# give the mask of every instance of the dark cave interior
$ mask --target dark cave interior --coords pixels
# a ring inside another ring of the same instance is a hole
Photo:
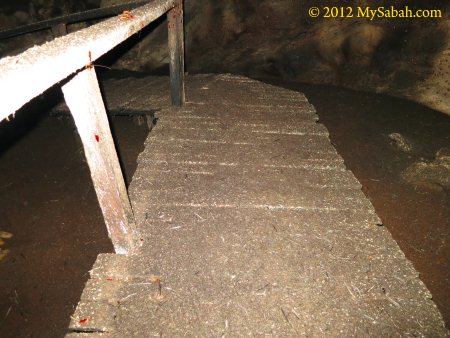
[[[339,6],[339,1],[229,0],[216,2],[207,0],[185,0],[186,46],[186,66],[189,73],[230,73],[243,75],[304,93],[317,110],[320,120],[329,130],[331,141],[360,182],[383,222],[420,274],[449,327],[450,323],[450,146],[450,23],[448,19],[450,4],[439,1],[407,1],[411,9],[440,9],[445,17],[438,19],[403,19],[387,18],[376,20],[337,18],[311,18],[306,14],[311,6]],[[0,336],[11,337],[64,336],[71,315],[78,301],[89,271],[98,253],[112,251],[92,184],[79,137],[70,115],[49,115],[50,109],[61,100],[60,89],[55,86],[20,110],[14,120],[0,123],[0,231],[11,233],[14,237],[1,239],[0,264]],[[100,79],[168,74],[167,33],[164,19],[159,19],[96,62],[113,69],[96,68]],[[125,1],[103,0],[22,0],[0,4],[0,30],[11,28],[75,12],[113,5]],[[126,180],[130,182],[149,129],[135,117],[111,116],[111,124]],[[17,54],[34,45],[53,39],[50,29],[0,40],[0,57]],[[404,1],[368,1],[350,1],[353,6],[404,6]],[[70,24],[68,32],[76,31],[96,22]]]

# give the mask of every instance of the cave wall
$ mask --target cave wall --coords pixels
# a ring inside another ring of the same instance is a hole
[[[407,98],[424,104],[450,115],[450,23],[446,15],[450,12],[450,4],[439,1],[386,1],[374,0],[345,2],[345,6],[393,6],[400,8],[406,4],[411,8],[442,9],[444,19],[380,19],[372,21],[361,19],[312,19],[307,14],[309,8],[321,4],[331,6],[344,4],[339,1],[295,0],[224,0],[220,1],[202,0],[185,0],[187,70],[192,73],[227,72],[257,77],[280,77],[284,79],[311,83],[339,85],[361,90],[373,91]],[[155,70],[168,64],[165,27],[160,27],[141,42],[140,46],[118,62],[119,67],[136,70]],[[111,4],[115,0],[102,0],[102,5]]]
[[[344,6],[394,6],[398,8],[407,5],[411,8],[442,9],[443,19],[338,19],[310,18],[307,13],[311,6],[342,6],[343,1],[297,0],[185,0],[186,44],[186,59],[187,71],[191,73],[228,72],[257,77],[278,77],[289,80],[321,84],[329,84],[405,97],[450,114],[450,23],[447,16],[450,11],[450,3],[431,0],[385,1],[381,0],[347,1]],[[162,24],[146,31],[134,38],[136,45],[128,44],[119,51],[124,54],[113,63],[115,68],[162,73],[167,72],[168,66],[166,25]],[[88,1],[34,0],[37,11],[47,6],[47,13],[52,13],[52,7],[65,3],[66,11],[83,9],[98,5],[105,6],[125,1],[115,0]],[[21,21],[26,17],[22,13]]]

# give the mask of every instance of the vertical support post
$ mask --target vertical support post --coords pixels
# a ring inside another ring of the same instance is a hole
[[[116,254],[132,254],[139,246],[139,241],[136,230],[135,222],[115,147],[94,68],[87,68],[76,75],[66,84],[62,88],[66,102],[72,114],[83,145],[97,197],[102,211],[109,236],[113,244]]]
[[[175,7],[168,11],[167,15],[168,27],[168,42],[170,66],[170,81],[171,101],[173,106],[182,106],[185,101],[184,76],[184,36],[183,1],[179,0],[177,5]]]

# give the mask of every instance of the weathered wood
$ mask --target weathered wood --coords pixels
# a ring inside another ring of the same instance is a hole
[[[139,247],[139,240],[135,228],[134,220],[123,177],[109,126],[105,109],[98,84],[94,68],[87,68],[76,75],[66,84],[62,88],[66,102],[74,118],[84,149],[94,186],[107,228],[116,253],[121,254],[131,254]]]
[[[172,106],[182,106],[185,101],[184,78],[184,38],[183,15],[183,1],[180,0],[176,6],[169,11],[167,15],[168,19],[168,43],[169,49],[170,71],[170,85]]]
[[[105,257],[97,261],[91,273],[92,278],[73,317],[72,326],[77,329],[81,326],[107,328],[107,336],[118,337],[185,336],[207,337],[222,336],[229,332],[231,336],[280,337],[325,336],[344,336],[347,331],[349,336],[402,336],[403,332],[413,332],[421,336],[447,337],[441,316],[410,262],[406,259],[387,230],[376,226],[380,221],[353,174],[343,166],[319,167],[324,154],[331,154],[335,164],[344,162],[330,142],[324,126],[317,127],[317,117],[306,104],[303,96],[237,76],[226,75],[187,77],[186,88],[190,94],[188,108],[165,108],[154,131],[147,138],[131,187],[132,200],[142,237],[152,239],[145,241],[137,256],[129,257]],[[136,92],[147,90],[152,97],[151,79],[130,80],[128,84]],[[89,308],[91,302],[105,304],[104,310],[114,322],[102,322],[104,317],[95,318],[98,308]],[[93,321],[80,326],[79,320],[92,315]],[[132,105],[142,105],[146,98],[140,95]],[[115,96],[123,96],[119,86],[114,87]],[[112,299],[121,303],[114,308],[108,307]],[[255,106],[266,107],[263,111],[255,110]],[[159,292],[160,278],[164,287]],[[389,288],[385,295],[382,291],[383,287]],[[238,100],[231,108],[229,103]]]
[[[43,92],[56,83],[64,79],[76,71],[84,67],[89,61],[89,53],[94,61],[126,39],[165,13],[176,4],[176,0],[157,0],[132,11],[130,18],[114,17],[100,23],[56,39],[43,45],[31,48],[15,57],[5,57],[0,60],[0,91],[2,98],[0,109],[0,121],[13,114],[26,103]]]

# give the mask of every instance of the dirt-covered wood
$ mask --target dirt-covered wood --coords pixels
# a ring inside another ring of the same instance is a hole
[[[406,332],[419,336],[444,336],[447,332],[429,292],[420,280],[416,271],[381,222],[357,181],[343,165],[319,166],[317,162],[329,158],[342,159],[332,145],[326,133],[315,128],[316,115],[303,94],[280,89],[241,77],[228,75],[206,76],[187,78],[187,103],[181,108],[168,108],[160,110],[158,123],[147,139],[145,149],[138,157],[138,167],[130,187],[132,201],[144,244],[137,254],[129,257],[99,256],[70,324],[71,329],[80,332],[96,329],[105,330],[113,337],[144,336],[273,336],[280,337],[323,336],[399,336]],[[149,87],[150,77],[139,83]],[[290,126],[297,114],[299,118],[295,127]],[[138,84],[129,82],[130,88]]]
[[[173,105],[178,106],[183,105],[185,101],[184,78],[184,22],[183,1],[178,1],[178,4],[168,12],[168,41],[169,55],[171,100]]]
[[[80,73],[63,86],[63,90],[66,102],[72,113],[78,132],[83,143],[84,149],[94,186],[108,232],[117,254],[132,254],[139,246],[139,242],[135,227],[134,220],[123,177],[108,122],[107,117],[94,69],[90,68]]]
[[[43,45],[34,47],[17,56],[0,59],[0,92],[2,96],[0,111],[0,121],[13,114],[27,102],[76,71],[86,66],[153,21],[165,13],[174,6],[175,0],[156,0],[129,13],[129,15],[115,17],[90,27],[54,40]]]

